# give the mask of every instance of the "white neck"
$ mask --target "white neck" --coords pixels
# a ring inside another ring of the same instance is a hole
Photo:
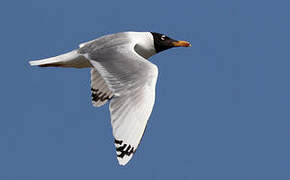
[[[129,32],[129,36],[133,38],[132,39],[136,45],[135,46],[134,48],[136,52],[146,59],[147,59],[156,54],[156,52],[154,46],[154,42],[153,35],[149,32]]]

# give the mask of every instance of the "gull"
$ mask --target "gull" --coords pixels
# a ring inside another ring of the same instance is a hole
[[[106,35],[91,41],[80,44],[78,49],[73,50],[67,53],[41,60],[29,61],[31,66],[50,67],[91,68],[91,94],[93,107],[99,107],[110,101],[109,107],[115,147],[118,161],[120,165],[126,165],[133,156],[141,140],[145,130],[147,122],[153,109],[155,98],[155,87],[158,75],[158,67],[146,59],[160,52],[175,47],[191,47],[190,43],[186,41],[177,41],[163,34],[152,32],[121,32],[114,34]]]

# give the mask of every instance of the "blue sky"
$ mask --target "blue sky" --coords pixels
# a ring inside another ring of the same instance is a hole
[[[0,74],[1,85],[0,104],[1,109],[0,122],[0,180],[8,180],[119,179],[159,179],[212,180],[277,179],[282,180],[290,178],[290,130],[290,85],[289,81],[290,73],[290,22],[289,1],[264,1],[254,0],[232,1],[227,0],[163,1],[148,0],[144,1],[59,1],[55,0],[45,1],[28,0],[26,1],[1,1],[0,8],[1,69]],[[144,136],[137,152],[126,167],[119,166],[116,159],[109,119],[108,105],[97,109],[90,105],[89,69],[67,69],[30,67],[27,61],[58,55],[76,48],[78,44],[106,34],[130,30],[130,31],[153,31],[164,33],[173,38],[190,41],[193,48],[177,48],[166,51],[151,58],[152,62],[159,66],[159,74],[156,103]]]

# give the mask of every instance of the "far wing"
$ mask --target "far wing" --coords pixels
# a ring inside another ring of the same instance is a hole
[[[113,92],[109,90],[109,89],[104,80],[95,68],[92,68],[91,71],[91,92],[92,102],[93,106],[98,107],[102,106],[103,105],[109,100],[113,97]]]
[[[124,165],[131,159],[138,146],[144,132],[147,122],[152,111],[155,99],[155,87],[158,74],[158,67],[139,55],[133,50],[133,46],[129,47],[124,46],[117,49],[112,50],[108,53],[104,52],[104,54],[96,56],[89,51],[87,55],[91,63],[100,73],[110,88],[115,94],[110,103],[111,122],[113,129],[113,134],[115,138],[115,143],[119,164]],[[94,59],[91,57],[101,57],[104,59]]]

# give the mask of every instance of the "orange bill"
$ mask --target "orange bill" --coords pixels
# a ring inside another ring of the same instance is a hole
[[[191,47],[191,44],[189,42],[185,41],[175,41],[177,42],[172,42],[172,44],[176,47]]]

